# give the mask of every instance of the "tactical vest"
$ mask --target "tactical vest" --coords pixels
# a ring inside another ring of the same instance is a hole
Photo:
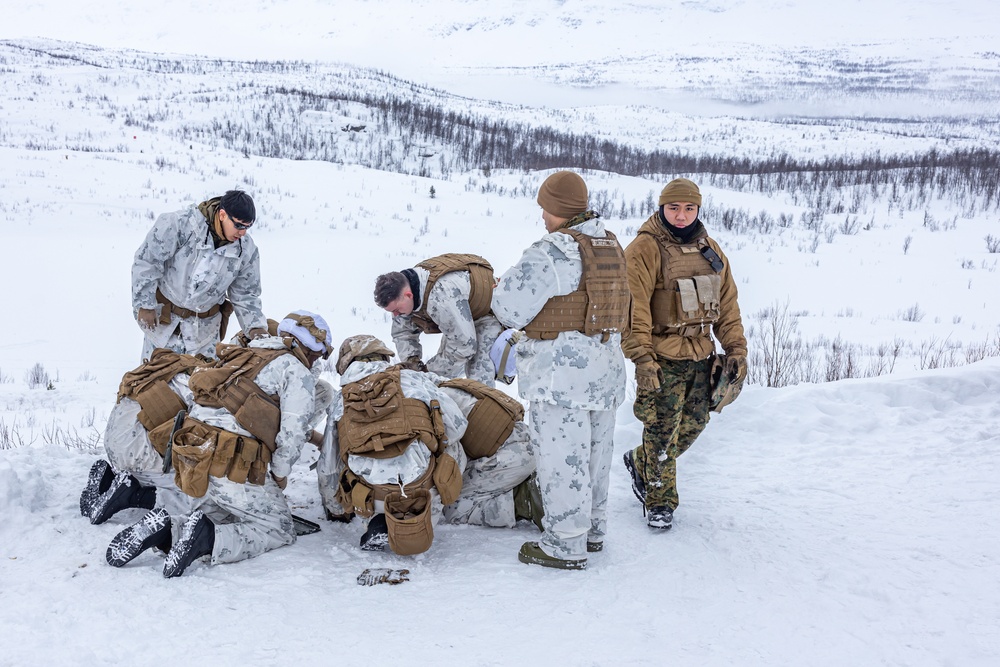
[[[275,359],[285,354],[292,354],[308,368],[308,363],[299,347],[277,349],[253,348],[220,344],[217,348],[219,360],[215,366],[192,374],[189,384],[196,402],[206,407],[225,408],[243,428],[265,443],[273,452],[276,447],[275,440],[280,427],[281,419],[279,397],[265,393],[254,380],[263,367]]]
[[[173,421],[178,412],[187,408],[186,404],[168,384],[179,373],[191,373],[194,369],[210,366],[212,362],[192,355],[181,354],[165,348],[157,348],[152,353],[148,362],[125,374],[120,384],[117,399],[118,403],[124,398],[130,398],[138,402],[141,408],[137,416],[138,420],[151,436],[155,432],[159,435],[158,427]],[[167,437],[156,437],[154,444],[161,453],[165,450]]]
[[[589,336],[602,334],[602,340],[606,342],[611,334],[624,332],[628,326],[630,314],[631,296],[628,286],[624,253],[614,234],[608,231],[605,238],[590,237],[574,229],[561,229],[557,231],[571,235],[580,247],[583,269],[580,283],[577,289],[569,294],[550,298],[533,320],[523,328],[528,338],[548,340],[556,338],[559,333],[566,331],[579,331]]]
[[[248,347],[251,340],[245,331],[241,330],[234,335],[234,337],[240,347]],[[271,336],[278,336],[277,328],[279,324],[278,322],[269,318],[266,321],[268,334]]]
[[[444,451],[447,444],[443,419],[437,400],[429,406],[421,400],[407,398],[403,394],[400,377],[401,366],[396,365],[341,387],[345,412],[337,424],[341,459],[346,462],[350,453],[380,459],[399,456],[417,438],[426,445],[433,455],[428,468],[421,477],[402,487],[403,495],[418,489],[437,488],[444,504],[453,503],[461,489],[462,475],[455,460]],[[370,485],[344,466],[337,497],[345,509],[367,517],[372,514],[374,500],[383,500],[388,493],[401,490],[398,484]]]
[[[243,428],[254,436],[245,436],[187,417],[173,437],[171,453],[177,487],[194,498],[206,494],[209,476],[225,477],[235,482],[262,485],[266,482],[267,471],[276,447],[276,438],[281,423],[280,400],[277,395],[268,395],[254,380],[265,365],[285,354],[292,354],[308,368],[304,353],[288,341],[283,349],[245,348],[238,345],[217,345],[219,359],[215,365],[192,374],[189,383],[195,402],[206,407],[225,408]]]
[[[438,386],[458,389],[466,392],[478,399],[468,416],[468,426],[462,438],[461,443],[469,458],[474,459],[492,456],[511,434],[517,421],[522,421],[524,417],[524,409],[521,403],[499,390],[472,379],[460,378],[442,383]]]
[[[700,335],[707,326],[717,321],[720,315],[721,277],[702,254],[702,248],[710,248],[707,237],[703,236],[688,244],[673,243],[663,234],[642,233],[652,234],[656,238],[661,256],[661,275],[659,283],[654,289],[650,305],[653,335],[675,335],[688,337]]]
[[[440,327],[427,315],[427,305],[432,288],[441,276],[456,271],[468,271],[470,276],[470,290],[469,303],[474,321],[490,313],[493,289],[496,283],[492,266],[482,257],[472,254],[450,253],[431,258],[417,264],[418,267],[428,270],[430,274],[422,296],[422,306],[411,314],[412,321],[422,332],[432,334],[441,333]]]

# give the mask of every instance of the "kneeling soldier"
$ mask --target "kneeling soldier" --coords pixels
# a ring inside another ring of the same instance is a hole
[[[336,368],[341,375],[342,386],[331,406],[317,471],[320,492],[329,518],[349,521],[355,513],[370,520],[360,542],[364,550],[383,550],[387,544],[396,554],[409,555],[427,551],[433,540],[433,525],[440,518],[442,505],[453,503],[459,496],[466,459],[460,441],[467,427],[467,419],[451,398],[436,386],[433,375],[406,369],[389,363],[394,353],[374,336],[363,335],[347,338],[341,346]]]
[[[264,337],[251,341],[248,347],[220,345],[218,365],[194,373],[189,382],[195,405],[171,440],[171,456],[177,486],[188,495],[203,499],[201,507],[186,517],[171,517],[158,508],[114,538],[108,553],[123,565],[146,549],[164,542],[171,533],[174,539],[163,570],[165,577],[180,576],[196,558],[211,554],[213,564],[236,562],[296,541],[291,513],[283,493],[288,475],[311,431],[316,379],[310,370],[318,359],[328,357],[332,348],[329,327],[320,316],[299,310],[285,318],[277,327],[278,337]]]

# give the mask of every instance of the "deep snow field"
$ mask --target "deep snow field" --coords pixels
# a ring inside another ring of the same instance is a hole
[[[164,580],[161,557],[147,552],[120,571],[105,563],[109,539],[141,514],[131,509],[99,527],[79,516],[77,500],[102,438],[121,375],[139,362],[141,335],[130,313],[129,270],[135,249],[157,216],[238,186],[255,196],[259,219],[252,233],[261,250],[264,313],[276,319],[297,308],[316,310],[331,323],[334,339],[370,332],[389,342],[389,316],[371,301],[375,276],[443,252],[478,252],[501,273],[544,231],[533,193],[551,170],[457,169],[455,147],[408,138],[400,128],[377,129],[374,112],[357,105],[310,105],[266,93],[278,86],[390,93],[485,117],[544,125],[647,148],[755,158],[776,152],[810,160],[877,152],[900,155],[996,146],[1000,59],[996,3],[698,2],[179,2],[152,6],[119,3],[17,2],[0,27],[0,665],[161,665],[203,659],[213,665],[994,665],[1000,655],[1000,254],[988,250],[987,236],[1000,237],[997,205],[944,188],[922,193],[834,191],[845,207],[815,223],[804,218],[816,205],[795,194],[712,185],[707,174],[621,175],[597,170],[583,173],[605,219],[624,244],[653,210],[643,205],[674,175],[686,175],[704,185],[706,224],[732,261],[752,348],[771,321],[766,311],[785,311],[819,367],[829,367],[837,338],[858,353],[853,380],[763,387],[758,376],[679,461],[681,504],[669,534],[649,534],[620,460],[641,436],[629,402],[620,406],[611,481],[609,539],[584,572],[560,572],[520,565],[518,545],[538,534],[526,523],[511,531],[439,526],[430,552],[409,559],[357,548],[361,527],[323,521],[309,451],[303,453],[287,488],[294,511],[323,525],[320,533],[240,564],[194,564],[181,579]],[[342,160],[266,157],[221,139],[226,121],[251,124],[262,139],[294,133],[324,141]],[[408,567],[411,581],[399,586],[359,587],[354,580],[364,567]],[[725,229],[719,220],[726,209],[790,222]],[[397,171],[361,166],[379,149],[400,159]],[[897,350],[891,374],[876,370],[879,348]],[[345,123],[369,123],[362,133],[340,131]]]

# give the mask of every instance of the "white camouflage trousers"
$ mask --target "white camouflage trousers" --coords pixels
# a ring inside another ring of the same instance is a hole
[[[182,492],[175,485],[174,472],[162,473],[163,459],[149,441],[146,430],[138,421],[137,416],[141,408],[138,402],[124,397],[112,410],[106,428],[104,442],[108,460],[115,472],[127,472],[134,476],[142,486],[156,488],[156,507],[162,507],[172,518],[188,515],[200,505],[201,499],[193,498]]]
[[[248,483],[239,484],[224,478],[209,477],[209,486],[200,508],[215,526],[215,543],[211,560],[212,564],[231,563],[254,557],[273,549],[294,543],[296,539],[291,513],[284,494],[269,474],[263,486]],[[174,540],[179,539],[179,532],[182,522],[172,521]]]
[[[559,407],[550,403],[531,401],[529,412],[537,466],[537,475],[545,512],[541,523],[545,529],[538,545],[548,555],[563,559],[583,559],[587,557],[586,545],[588,541],[603,542],[606,529],[607,500],[615,421],[615,412],[611,410],[582,410]]]
[[[517,422],[511,435],[493,456],[468,461],[463,477],[463,488],[457,500],[444,508],[444,521],[453,524],[466,524],[513,528],[516,524],[513,494],[513,488],[526,479],[536,469],[528,427],[522,422]]]

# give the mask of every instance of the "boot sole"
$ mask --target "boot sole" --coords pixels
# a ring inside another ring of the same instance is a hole
[[[169,518],[165,512],[152,512],[140,521],[119,533],[110,543],[106,553],[106,559],[109,565],[116,567],[122,567],[143,552],[162,542],[164,538],[170,535],[159,535],[165,529],[169,529]]]
[[[93,463],[88,476],[87,483],[80,497],[80,509],[81,515],[89,518],[93,512],[95,504],[103,492],[106,491],[114,477],[114,474],[108,462],[103,459],[99,459]],[[105,480],[108,476],[110,471],[111,479],[107,480],[107,484],[105,486]]]

